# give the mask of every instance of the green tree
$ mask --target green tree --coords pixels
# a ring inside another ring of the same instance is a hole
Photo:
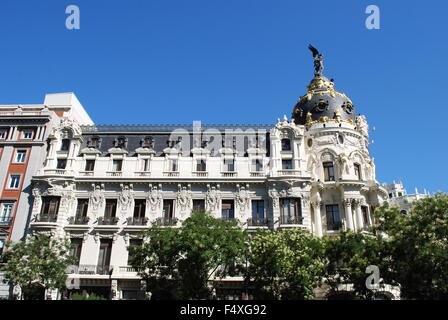
[[[318,284],[324,270],[325,264],[323,253],[324,253],[322,243],[320,239],[314,237],[306,231],[301,229],[296,230],[274,231],[262,231],[252,236],[250,242],[249,269],[249,273],[255,287],[255,298],[260,299],[313,299],[313,290]]]
[[[374,292],[366,287],[366,278],[370,275],[365,272],[369,265],[376,265],[380,270],[384,270],[383,266],[387,265],[387,257],[384,253],[383,247],[384,243],[381,239],[370,234],[357,233],[342,231],[337,237],[327,237],[323,239],[325,249],[326,265],[324,277],[324,281],[329,287],[329,296],[333,296],[337,294],[347,296],[354,298],[355,296],[362,299],[374,299]]]
[[[398,207],[391,207],[386,204],[376,210],[375,215],[377,222],[376,233],[383,236],[385,245],[383,251],[389,258],[390,262],[383,272],[385,280],[400,284],[402,297],[409,299],[448,299],[448,195],[443,193],[416,201],[408,214],[402,214]]]
[[[22,289],[22,294],[26,298],[32,296],[32,292],[37,288],[50,289],[64,289],[67,277],[66,270],[69,265],[73,263],[75,258],[69,254],[70,250],[70,245],[68,240],[59,240],[53,239],[47,236],[38,236],[29,238],[26,242],[19,242],[11,246],[3,255],[4,264],[1,269],[5,274],[5,278],[13,285],[19,285]]]
[[[130,264],[138,270],[141,277],[146,280],[148,289],[152,292],[154,298],[199,299],[210,299],[214,283],[212,279],[225,277],[233,271],[235,266],[240,265],[244,249],[244,232],[238,227],[236,222],[223,221],[214,218],[205,212],[195,212],[185,220],[180,228],[153,226],[144,234],[147,240],[139,247],[130,248],[131,257]]]

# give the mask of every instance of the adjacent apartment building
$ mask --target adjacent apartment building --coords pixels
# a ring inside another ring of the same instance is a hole
[[[47,156],[47,140],[54,126],[59,124],[62,118],[68,117],[86,125],[93,123],[73,93],[61,93],[59,94],[47,94],[43,104],[14,105],[0,105],[0,234],[0,254],[5,248],[5,241],[11,241],[16,242],[24,240],[25,235],[29,222],[33,200],[31,182],[33,175],[42,167]],[[0,297],[8,295],[9,287],[3,283],[0,283]]]

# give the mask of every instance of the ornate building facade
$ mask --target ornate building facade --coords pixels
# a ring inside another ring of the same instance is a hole
[[[200,124],[172,126],[154,125],[105,126],[82,123],[70,116],[63,116],[48,135],[48,151],[43,165],[34,176],[32,188],[33,202],[27,230],[27,234],[47,234],[71,239],[78,263],[70,268],[70,278],[77,283],[80,291],[97,293],[113,299],[127,299],[144,298],[144,291],[136,272],[128,264],[128,247],[142,242],[140,232],[154,224],[176,227],[195,210],[209,210],[216,218],[236,220],[242,228],[252,229],[265,228],[276,229],[303,228],[320,237],[336,235],[341,230],[362,230],[374,223],[372,213],[387,197],[387,192],[375,179],[375,166],[368,149],[368,125],[364,115],[356,116],[354,107],[349,97],[335,89],[334,83],[322,75],[322,55],[315,54],[315,73],[305,93],[295,105],[290,120],[285,116],[272,125],[210,126]],[[231,279],[227,282],[229,292],[240,284],[242,279]]]

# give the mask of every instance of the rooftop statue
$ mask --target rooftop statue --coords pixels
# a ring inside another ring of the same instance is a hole
[[[315,48],[311,45],[308,46],[309,50],[313,53],[314,61],[314,73],[315,77],[320,76],[322,76],[323,68],[324,70],[323,61],[323,55]]]

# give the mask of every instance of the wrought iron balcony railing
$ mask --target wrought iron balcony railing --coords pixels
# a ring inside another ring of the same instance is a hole
[[[120,218],[114,217],[99,217],[98,220],[98,225],[116,225],[118,223],[119,219]]]
[[[37,215],[35,221],[36,222],[51,222],[55,223],[57,220],[57,215]]]
[[[341,229],[342,227],[342,222],[336,222],[332,223],[327,223],[327,230],[330,231],[336,231]]]
[[[128,218],[127,219],[127,224],[130,225],[146,225],[149,219],[146,217],[130,217]]]
[[[250,218],[247,220],[248,226],[254,227],[263,226],[268,226],[268,224],[269,220],[266,218]]]
[[[177,224],[178,220],[177,218],[171,217],[164,217],[156,219],[155,223],[158,225],[165,226],[173,226]]]
[[[280,224],[287,225],[292,225],[294,224],[299,225],[303,224],[303,217],[299,216],[281,216],[280,219]]]
[[[73,216],[69,218],[69,224],[72,225],[87,225],[89,221],[89,217],[73,217]]]

